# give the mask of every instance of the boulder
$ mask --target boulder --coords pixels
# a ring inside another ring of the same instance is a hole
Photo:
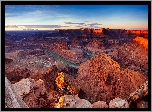
[[[55,106],[58,108],[92,108],[91,103],[88,101],[84,99],[80,99],[76,94],[75,96],[69,95],[65,95],[61,97],[60,98],[58,104]]]
[[[96,101],[98,102],[94,102],[92,105],[92,108],[108,108],[109,106],[105,103],[107,102],[101,101]]]
[[[129,105],[127,101],[125,100],[120,99],[122,98],[116,98],[112,100],[111,100],[109,104],[109,108],[129,108]]]

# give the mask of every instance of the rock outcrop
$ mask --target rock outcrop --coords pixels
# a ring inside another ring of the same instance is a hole
[[[42,78],[44,81],[45,86],[47,90],[51,90],[49,89],[54,90],[55,88],[55,80],[58,74],[58,68],[54,65],[52,66],[48,69],[48,70],[43,76]]]
[[[146,50],[143,46],[138,43],[134,41],[132,42],[125,44],[118,49],[118,59],[117,59],[121,66],[125,68],[128,68],[132,70],[137,71],[143,74],[148,77],[148,50]]]
[[[32,84],[28,78],[24,79],[22,79],[22,80],[14,84],[11,85],[14,87],[15,91],[18,95],[19,96],[22,98],[27,94],[29,93],[32,88],[33,85]]]
[[[138,72],[136,72],[127,68],[126,69],[122,69],[120,75],[120,82],[119,86],[121,87],[120,94],[121,97],[119,98],[124,98],[122,99],[128,98],[130,94],[136,90],[143,84],[148,80],[145,76]]]
[[[141,74],[128,69],[121,69],[120,65],[115,61],[110,58],[112,57],[105,55],[107,54],[101,54],[96,56],[90,60],[81,64],[79,69],[77,78],[73,81],[73,85],[75,85],[75,88],[80,89],[86,94],[86,99],[92,103],[99,101],[104,101],[108,104],[110,101],[111,100],[117,97],[119,97],[123,99],[127,99],[129,97],[130,93],[134,91],[142,84],[147,80],[147,78]]]
[[[128,100],[133,102],[137,102],[141,100],[147,96],[148,96],[148,81],[144,82],[141,86],[140,84],[140,87],[135,90],[135,91],[130,94]]]
[[[90,60],[81,64],[79,69],[78,72],[78,77],[77,77],[75,82],[78,82],[78,87],[79,87],[85,92],[87,96],[87,100],[91,102],[92,103],[98,101],[105,101],[105,103],[108,99],[109,101],[112,99],[116,96],[116,93],[119,94],[118,89],[119,80],[118,80],[120,76],[120,67],[118,63],[114,61],[109,57],[105,54],[101,54]]]
[[[11,83],[7,78],[6,76],[5,79],[5,108],[28,108],[28,107],[24,101],[22,100],[20,96],[19,97],[15,91],[15,88],[13,87]]]
[[[45,87],[44,81],[41,79],[37,80],[37,81],[33,79],[30,80],[33,86],[34,87],[30,90],[29,94],[27,94],[23,99],[25,103],[26,101],[26,105],[27,104],[29,108],[53,108],[55,106],[55,102],[56,103],[59,96],[58,95],[54,90],[51,90],[47,91]]]

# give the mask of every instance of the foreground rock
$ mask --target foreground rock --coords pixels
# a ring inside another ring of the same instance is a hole
[[[29,108],[52,108],[55,106],[55,102],[56,103],[59,96],[58,95],[55,91],[52,90],[51,92],[51,90],[48,92],[45,87],[44,81],[41,79],[37,80],[37,81],[33,79],[30,80],[33,86],[33,87],[30,91],[30,93],[25,96],[24,96],[23,100],[25,101]]]
[[[20,96],[22,98],[27,94],[29,93],[32,88],[33,85],[32,84],[28,78],[24,79],[22,79],[22,80],[14,84],[11,85],[13,86],[15,90],[19,97]]]
[[[5,108],[28,108],[28,107],[24,101],[20,98],[21,97],[17,95],[14,88],[13,87],[10,82],[7,78],[6,76],[5,79]]]
[[[80,99],[77,95],[75,96],[69,95],[65,95],[61,97],[61,99],[56,106],[58,108],[92,108],[91,103],[88,101],[84,99]]]
[[[133,102],[137,102],[141,100],[147,96],[148,96],[148,81],[145,81],[147,82],[143,82],[145,83],[140,86],[140,87],[130,94],[128,100],[132,101]]]
[[[119,98],[126,99],[127,97],[127,100],[131,93],[132,93],[138,89],[140,89],[138,88],[148,80],[145,76],[138,72],[136,72],[127,68],[125,69],[121,69],[120,78],[121,81],[119,85],[121,89],[120,91],[120,95],[118,96],[123,96]]]
[[[94,102],[92,105],[92,108],[108,108],[109,106],[105,103],[107,102],[101,101],[96,101],[98,102]]]
[[[81,64],[79,69],[77,78],[73,81],[73,83],[77,89],[82,90],[86,95],[85,99],[86,99],[92,103],[99,101],[105,101],[108,105],[110,101],[110,100],[115,99],[113,98],[119,97],[123,99],[127,99],[132,92],[134,91],[142,84],[147,80],[147,78],[141,74],[137,72],[135,72],[129,69],[121,69],[119,64],[115,61],[110,58],[112,57],[105,55],[107,54],[101,54],[96,56],[90,60]]]
[[[123,100],[120,98],[116,98],[112,100],[111,100],[109,104],[109,108],[129,108],[129,105],[127,101]]]

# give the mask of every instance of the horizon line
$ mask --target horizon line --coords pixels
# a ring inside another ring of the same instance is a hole
[[[91,28],[87,27],[90,29],[118,29],[131,30],[148,30],[148,28],[125,28],[127,29],[123,28]],[[32,29],[5,29],[5,31],[41,31],[42,29],[34,29],[30,28]],[[54,29],[43,29],[44,30],[62,30],[75,29],[82,29],[80,28],[65,28],[67,29],[63,28],[58,28]],[[82,26],[82,28],[83,28],[83,27]],[[85,29],[85,28],[84,27],[84,29]],[[86,29],[87,29],[87,28],[86,27]]]

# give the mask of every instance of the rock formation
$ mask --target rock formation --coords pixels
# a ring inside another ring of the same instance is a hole
[[[104,101],[107,103],[111,102],[109,101],[117,97],[124,98],[122,99],[127,99],[131,92],[135,91],[137,88],[147,80],[147,78],[141,74],[128,69],[121,69],[119,64],[115,61],[110,58],[112,57],[105,55],[107,54],[100,54],[89,60],[81,64],[79,69],[77,78],[73,81],[73,86],[74,84],[77,89],[82,89],[86,95],[88,97],[84,98],[86,99],[92,103],[98,101]]]
[[[56,103],[59,96],[58,95],[54,90],[51,90],[47,91],[45,87],[44,81],[41,79],[37,80],[37,81],[33,79],[30,80],[33,86],[33,87],[27,95],[23,97],[24,102],[26,102],[26,104],[27,104],[29,108],[52,108],[55,106],[55,102]]]
[[[148,81],[144,82],[143,84],[141,84],[139,88],[138,88],[133,92],[129,95],[128,100],[133,102],[137,102],[141,100],[145,97],[148,96]]]
[[[143,46],[138,43],[134,41],[126,44],[125,44],[118,49],[118,59],[117,59],[121,66],[125,68],[128,68],[132,70],[137,71],[143,74],[148,77],[148,50],[146,50]]]
[[[121,81],[120,82],[119,86],[121,86],[120,95],[121,97],[119,98],[124,98],[122,99],[128,98],[130,94],[136,90],[143,84],[148,80],[146,77],[138,72],[136,72],[127,68],[125,69],[121,69],[120,78]]]
[[[28,107],[24,101],[22,100],[20,96],[17,96],[19,95],[15,92],[15,88],[12,86],[11,82],[6,78],[8,77],[5,77],[5,108],[28,108]]]
[[[51,90],[49,89],[54,90],[55,88],[55,80],[58,74],[58,70],[56,66],[54,65],[52,66],[48,69],[48,70],[42,77],[42,78],[44,81],[45,86],[47,90]]]

